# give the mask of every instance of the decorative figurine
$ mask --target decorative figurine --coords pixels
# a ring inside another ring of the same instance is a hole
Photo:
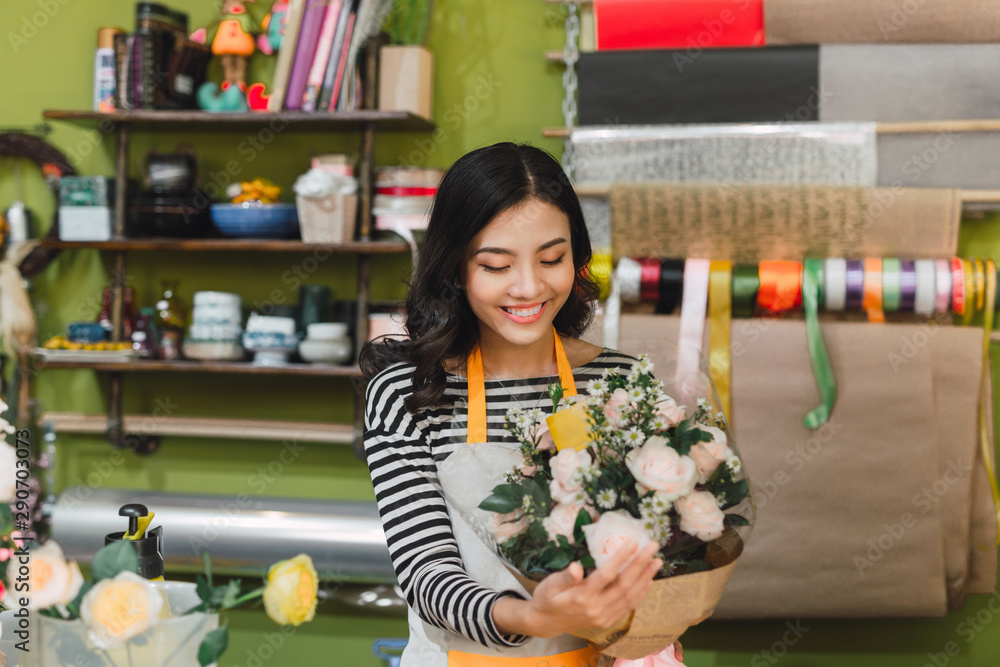
[[[247,62],[256,49],[254,35],[261,34],[260,10],[255,0],[223,0],[220,22],[210,27],[200,29],[191,35],[192,40],[211,45],[212,53],[220,58],[225,78],[220,86],[208,81],[200,87],[198,93],[199,106],[208,111],[246,111],[248,107],[245,95]]]
[[[284,0],[277,0],[272,6],[270,11],[262,22],[264,33],[258,36],[257,43],[258,49],[266,55],[272,55],[280,48],[286,29],[288,17],[288,2]]]

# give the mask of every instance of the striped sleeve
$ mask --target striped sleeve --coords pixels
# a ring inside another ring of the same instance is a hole
[[[398,365],[384,371],[372,380],[366,393],[365,450],[380,515],[394,569],[409,606],[426,622],[436,627],[457,633],[490,648],[513,647],[525,643],[529,637],[501,635],[492,619],[492,608],[502,596],[518,596],[510,591],[498,592],[483,586],[469,576],[463,565],[437,476],[430,445],[402,403],[411,390],[412,366]]]

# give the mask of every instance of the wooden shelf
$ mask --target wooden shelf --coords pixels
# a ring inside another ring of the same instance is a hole
[[[76,249],[95,249],[111,251],[195,251],[276,252],[309,252],[320,251],[332,253],[375,254],[410,253],[410,247],[405,241],[361,241],[337,244],[310,244],[295,240],[237,239],[189,239],[167,238],[131,239],[127,238],[96,242],[75,242],[46,238],[41,240],[41,245],[45,247],[69,250]]]
[[[88,369],[105,372],[181,372],[301,376],[361,378],[362,374],[358,366],[341,366],[325,364],[290,363],[282,366],[266,366],[256,365],[250,362],[217,362],[182,360],[173,361],[163,360],[140,360],[124,362],[100,362],[54,361],[39,361],[38,369]]]
[[[220,124],[238,128],[269,127],[275,132],[288,126],[300,129],[355,131],[367,124],[374,124],[378,131],[429,132],[435,129],[434,123],[408,112],[370,110],[310,113],[297,111],[277,112],[237,112],[215,113],[193,110],[139,110],[104,113],[85,110],[47,110],[42,113],[45,119],[132,125],[138,127],[154,127],[160,129],[181,129],[185,131],[218,131]]]
[[[251,440],[269,440],[340,444],[353,444],[357,435],[352,425],[313,422],[165,416],[149,415],[127,415],[122,418],[125,432],[141,435],[220,438]],[[102,414],[62,413],[54,412],[41,415],[38,423],[51,426],[57,433],[102,434],[107,431],[107,416]]]

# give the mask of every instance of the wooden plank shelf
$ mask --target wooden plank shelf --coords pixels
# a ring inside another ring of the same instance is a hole
[[[357,365],[343,366],[324,364],[292,363],[284,365],[271,366],[257,365],[250,362],[219,362],[183,360],[139,360],[122,362],[42,360],[38,365],[38,369],[87,369],[105,372],[124,372],[128,373],[147,372],[179,372],[302,376],[362,378],[361,370]]]
[[[145,435],[242,439],[247,440],[268,440],[306,442],[334,444],[353,444],[356,434],[354,427],[347,424],[293,421],[145,415],[124,415],[123,420],[124,430],[129,433]],[[42,414],[39,423],[45,426],[51,426],[56,433],[103,434],[107,429],[107,416],[101,414],[65,413],[51,412]]]
[[[95,242],[81,242],[63,241],[52,238],[43,238],[40,243],[44,247],[68,250],[83,249],[94,249],[110,251],[216,251],[253,252],[320,252],[354,254],[377,254],[410,253],[410,247],[405,241],[360,241],[336,244],[312,244],[294,240],[238,239],[197,239],[163,238],[134,239],[126,238]]]
[[[221,125],[239,128],[269,127],[273,131],[280,131],[286,127],[299,129],[355,131],[373,123],[378,131],[429,132],[435,130],[436,125],[428,120],[408,112],[369,110],[308,113],[295,111],[269,112],[237,112],[215,113],[193,110],[137,110],[102,113],[86,110],[45,110],[42,115],[47,119],[97,123],[126,124],[141,128],[177,129],[187,131],[205,130],[218,131]]]

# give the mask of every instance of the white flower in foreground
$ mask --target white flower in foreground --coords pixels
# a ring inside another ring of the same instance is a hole
[[[608,392],[609,386],[605,379],[592,379],[587,384],[587,392],[592,396],[600,396]]]
[[[707,542],[720,538],[724,529],[724,514],[717,503],[715,498],[710,492],[696,491],[676,501],[675,507],[680,517],[680,527],[682,531]]]
[[[605,563],[622,547],[629,541],[635,542],[640,549],[653,540],[646,531],[642,520],[632,517],[628,512],[621,510],[603,513],[596,522],[582,528],[586,538],[588,549],[598,568]]]
[[[690,493],[694,488],[698,479],[698,471],[694,461],[689,457],[681,455],[667,443],[665,439],[659,436],[650,436],[642,447],[632,450],[626,456],[626,465],[636,481],[636,486],[640,493],[644,494],[652,490],[666,502],[671,502]]]
[[[8,503],[14,498],[16,487],[17,456],[15,448],[6,442],[0,441],[0,502],[4,503]]]
[[[83,598],[80,609],[80,618],[88,628],[90,641],[101,650],[114,648],[143,633],[155,624],[167,608],[163,594],[149,581],[131,571],[123,571],[113,578],[99,581]]]
[[[603,509],[609,510],[613,509],[617,501],[617,494],[614,490],[608,489],[598,493],[596,499],[597,506]]]
[[[638,402],[643,400],[646,396],[645,390],[641,387],[633,387],[627,391],[627,395],[630,401],[634,402]]]
[[[77,596],[83,583],[82,573],[76,561],[67,562],[60,546],[54,541],[50,541],[42,546],[31,550],[28,566],[29,574],[27,591],[17,595],[29,598],[27,608],[33,610],[47,609],[51,607],[63,607],[73,601]],[[8,590],[5,605],[13,607],[13,590]]]
[[[732,474],[736,474],[740,472],[742,468],[742,464],[739,458],[734,454],[733,454],[726,460],[726,464]]]
[[[644,433],[636,427],[632,427],[623,434],[624,442],[630,447],[638,447],[647,439]]]

